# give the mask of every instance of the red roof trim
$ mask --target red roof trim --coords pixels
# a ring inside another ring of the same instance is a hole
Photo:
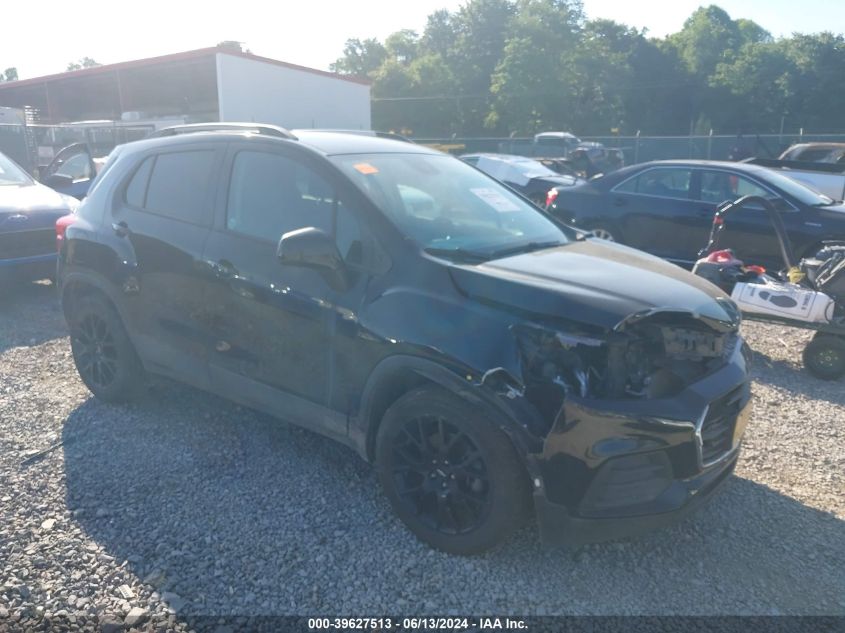
[[[117,70],[150,66],[177,61],[183,61],[215,56],[217,53],[221,53],[267,63],[364,85],[371,85],[370,81],[358,77],[339,75],[328,71],[324,71],[221,47],[209,47],[189,51],[87,68],[20,80],[0,83],[0,92],[9,89],[53,81],[89,76],[113,72]]]

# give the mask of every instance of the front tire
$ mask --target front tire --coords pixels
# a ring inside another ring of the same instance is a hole
[[[474,555],[496,547],[517,529],[526,516],[530,500],[527,476],[511,442],[490,418],[456,396],[438,387],[422,387],[399,398],[386,412],[377,437],[376,464],[383,489],[397,515],[420,540],[439,550],[452,554]]]
[[[611,242],[621,242],[618,232],[615,228],[603,223],[597,223],[589,226],[588,229],[592,232],[595,237]]]
[[[99,295],[90,295],[81,297],[74,305],[69,320],[72,353],[77,370],[83,382],[98,399],[108,402],[121,402],[136,399],[144,393],[147,385],[147,377],[135,350],[115,309],[109,302]]]
[[[818,333],[806,347],[803,353],[803,359],[804,365],[813,376],[825,380],[836,380],[845,375],[845,341],[840,337]]]

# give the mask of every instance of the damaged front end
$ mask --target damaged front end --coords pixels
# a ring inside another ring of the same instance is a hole
[[[656,311],[646,314],[633,315],[624,320],[604,339],[565,333],[534,325],[520,324],[512,327],[519,346],[526,396],[544,412],[556,412],[567,397],[620,400],[659,399],[676,395],[689,385],[723,366],[738,344],[737,324],[703,320],[687,312]]]
[[[679,310],[656,310],[630,315],[604,336],[568,332],[525,322],[511,327],[518,346],[521,376],[517,379],[497,370],[488,374],[486,384],[509,398],[522,398],[538,411],[544,427],[530,429],[542,442],[542,452],[528,456],[541,530],[546,541],[573,544],[602,540],[654,527],[655,517],[692,509],[727,477],[733,467],[743,427],[750,411],[745,346],[738,334],[739,320],[717,321]]]

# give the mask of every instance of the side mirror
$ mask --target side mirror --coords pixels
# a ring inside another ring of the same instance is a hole
[[[326,280],[331,287],[336,290],[345,290],[348,286],[348,271],[334,240],[322,230],[312,227],[307,227],[283,234],[277,246],[277,257],[282,264],[316,269]]]
[[[73,178],[65,175],[57,174],[53,174],[47,177],[41,182],[49,187],[58,190],[70,188],[74,183]]]

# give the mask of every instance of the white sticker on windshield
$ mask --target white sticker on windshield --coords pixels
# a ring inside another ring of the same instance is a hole
[[[520,207],[496,190],[489,188],[472,188],[471,192],[499,212],[511,212],[520,211]]]

